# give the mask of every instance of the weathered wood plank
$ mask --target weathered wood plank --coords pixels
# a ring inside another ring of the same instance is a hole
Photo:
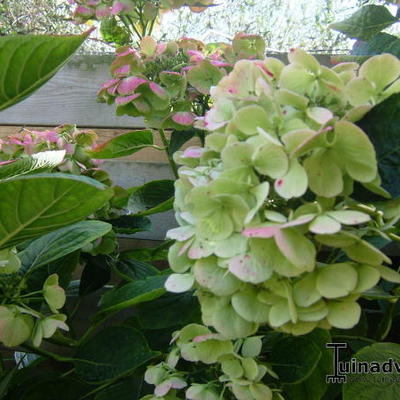
[[[75,57],[45,85],[29,98],[18,104],[0,113],[0,125],[7,125],[54,126],[66,123],[73,123],[84,127],[125,128],[129,129],[144,127],[143,118],[119,117],[115,116],[115,107],[96,102],[96,94],[101,84],[110,79],[109,66],[114,56],[109,55],[84,55]],[[317,55],[318,60],[323,64],[329,65],[330,55]],[[287,56],[283,54],[269,54],[286,62]]]
[[[98,56],[87,55],[75,57],[45,85],[29,98],[18,104],[0,113],[0,125],[23,125],[52,126],[69,123],[90,127],[139,128],[144,126],[142,118],[122,117],[116,117],[114,107],[96,102],[96,94],[101,84],[110,79],[109,65],[112,60],[112,56]]]

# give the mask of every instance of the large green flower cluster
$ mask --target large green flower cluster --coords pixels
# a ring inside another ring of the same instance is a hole
[[[299,49],[290,51],[288,66],[273,57],[262,60],[242,60],[211,91],[213,107],[197,125],[209,131],[204,148],[191,148],[176,154],[176,160],[182,164],[176,184],[175,211],[180,227],[169,231],[168,237],[176,240],[169,253],[169,261],[173,272],[165,285],[170,292],[180,292],[195,289],[201,305],[203,322],[228,339],[244,338],[253,335],[261,325],[297,335],[308,333],[317,327],[348,329],[359,323],[361,309],[357,301],[363,292],[375,286],[381,278],[400,283],[400,275],[385,265],[391,260],[367,240],[380,226],[367,207],[351,198],[355,181],[375,192],[387,195],[380,185],[374,148],[368,137],[355,123],[375,105],[400,89],[400,60],[388,54],[373,57],[360,66],[355,63],[343,63],[330,68],[320,65],[314,57]]]

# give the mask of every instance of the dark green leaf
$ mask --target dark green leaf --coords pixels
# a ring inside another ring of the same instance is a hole
[[[394,94],[383,102],[375,107],[361,120],[357,124],[366,132],[373,144],[376,151],[380,175],[382,179],[382,186],[394,197],[400,197],[400,94]]]
[[[101,298],[99,306],[100,306],[100,314],[117,312],[137,304],[153,300],[163,295],[166,291],[164,285],[168,275],[156,275],[126,284],[107,293]]]
[[[375,373],[349,374],[347,378],[348,382],[343,385],[343,400],[374,400],[378,398],[381,400],[392,400],[400,398],[399,372],[393,367],[394,371],[391,373]],[[393,343],[377,343],[363,348],[355,354],[354,358],[358,360],[370,363],[375,362],[383,363],[391,359],[395,362],[400,363],[400,345]]]
[[[153,135],[151,130],[140,130],[138,131],[134,131],[122,134],[113,138],[106,142],[97,146],[94,150],[89,152],[91,157],[99,159],[112,159],[127,156],[133,154],[142,149],[153,145]]]
[[[18,176],[32,174],[32,173],[47,172],[61,163],[64,159],[65,151],[47,151],[45,152],[41,152],[28,157],[23,158],[4,165],[0,167],[0,180],[4,180]]]
[[[56,36],[34,35],[17,35],[0,37],[0,88],[0,110],[3,110],[12,105],[24,99],[50,79],[69,59],[86,39],[87,33],[77,36]]]
[[[332,369],[333,357],[332,349],[326,349],[326,343],[331,343],[329,332],[321,329],[316,329],[311,333],[303,337],[313,342],[321,351],[322,355],[312,373],[308,377],[308,378],[297,384],[284,385],[284,389],[286,394],[285,398],[289,400],[320,400],[326,391],[327,389],[326,376],[330,374]],[[297,347],[292,350],[297,353]]]
[[[140,332],[133,328],[125,326],[115,327],[107,327],[77,349],[75,356],[76,359],[75,364],[76,373],[83,379],[88,382],[97,384],[126,375],[133,372],[137,368],[154,358],[159,353],[152,352],[144,338]]]
[[[76,270],[79,265],[80,257],[80,251],[75,251],[62,258],[42,267],[36,269],[29,274],[27,281],[27,290],[34,291],[42,289],[44,283],[48,276],[52,274],[58,274],[60,286],[67,288],[71,281],[73,272]]]
[[[370,56],[385,53],[389,53],[394,55],[400,58],[400,40],[398,37],[391,35],[387,33],[381,32],[366,42],[361,41],[355,44],[352,50],[352,54],[359,56]]]
[[[111,225],[101,221],[82,221],[77,223],[57,230],[41,237],[31,242],[29,246],[23,251],[19,255],[22,265],[21,272],[30,272],[53,261],[58,259],[83,247],[107,233],[111,230]]]
[[[137,317],[142,328],[151,330],[158,329],[163,329],[173,327],[182,326],[200,320],[200,310],[197,298],[191,293],[176,294],[168,293],[163,296],[148,303],[141,304],[138,308],[137,313]]]
[[[321,346],[311,339],[306,336],[300,336],[296,337],[292,336],[285,336],[275,342],[268,360],[271,364],[274,371],[278,374],[280,381],[285,384],[290,383],[290,384],[301,383],[310,377],[321,361],[323,353]]]
[[[144,185],[134,189],[134,190],[130,197],[128,204],[128,208],[131,214],[147,215],[165,211],[171,209],[173,205],[174,187],[174,181],[170,180],[159,180],[155,181],[152,181]]]
[[[82,257],[86,260],[86,264],[83,270],[80,282],[79,289],[79,295],[84,296],[89,294],[101,288],[110,281],[111,275],[111,269],[109,265],[110,258],[104,255],[99,255],[93,256],[86,254]]]
[[[398,21],[398,19],[392,15],[388,9],[384,6],[372,5],[365,5],[348,18],[340,22],[335,23],[330,26],[331,28],[343,33],[349,37],[364,40],[368,40],[386,28]]]
[[[40,174],[15,178],[0,183],[0,248],[12,247],[19,243],[36,237],[74,223],[85,218],[103,206],[112,196],[112,190],[92,179],[81,176],[58,174]]]
[[[362,297],[369,300],[389,300],[398,299],[400,296],[391,294],[387,292],[379,286],[376,286],[362,293]]]
[[[149,231],[151,230],[151,221],[148,217],[138,216],[125,215],[115,219],[109,221],[112,225],[116,233],[127,234],[133,234],[138,232]]]
[[[144,279],[149,276],[158,275],[160,271],[150,264],[140,261],[133,259],[122,259],[116,263],[115,267],[118,274],[122,276],[125,280],[132,281],[137,280]]]
[[[172,132],[169,145],[168,150],[169,155],[171,156],[182,147],[182,145],[186,143],[188,141],[193,138],[196,133],[196,132],[193,128],[192,130],[182,131],[178,131],[176,130]]]
[[[141,391],[143,384],[143,376],[131,376],[117,383],[106,388],[97,394],[94,400],[139,400],[141,397]]]

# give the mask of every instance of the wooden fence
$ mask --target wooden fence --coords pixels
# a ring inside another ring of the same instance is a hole
[[[39,130],[68,123],[75,124],[82,128],[94,128],[102,142],[124,132],[144,127],[142,118],[120,117],[115,116],[115,107],[96,102],[96,94],[101,84],[110,79],[109,66],[114,56],[92,55],[86,55],[75,57],[46,84],[26,100],[0,113],[0,138],[18,132],[23,126]],[[173,179],[164,153],[153,149],[144,149],[131,156],[106,162],[103,167],[108,170],[116,184],[126,187],[136,186],[155,179]],[[167,212],[153,217],[153,228],[151,232],[138,234],[134,236],[143,239],[162,240],[165,236],[165,232],[176,224],[172,212]],[[329,56],[318,56],[320,63],[329,64]],[[285,59],[286,55],[278,55],[280,59]]]

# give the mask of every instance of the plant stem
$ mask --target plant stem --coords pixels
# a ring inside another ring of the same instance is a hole
[[[376,336],[378,341],[384,341],[388,334],[389,334],[392,327],[393,318],[396,310],[397,301],[396,301],[392,303],[391,303],[386,310],[377,330],[377,334]]]
[[[169,148],[169,144],[168,140],[165,135],[165,133],[163,129],[160,129],[159,131],[160,137],[166,149],[166,153],[168,158],[169,164],[174,175],[177,180],[179,178],[177,165],[173,159],[173,157],[170,153]]]

